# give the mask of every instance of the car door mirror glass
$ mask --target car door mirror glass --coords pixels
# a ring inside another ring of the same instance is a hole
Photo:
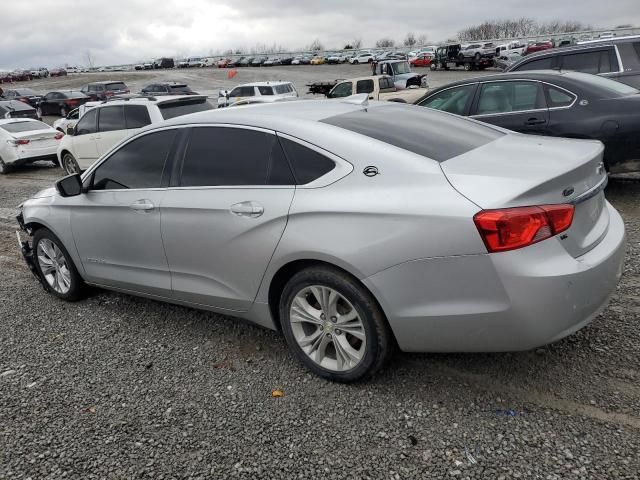
[[[80,175],[76,173],[62,178],[55,183],[55,187],[59,194],[63,197],[70,197],[80,195],[82,192],[82,183]]]
[[[75,126],[68,126],[66,130],[66,134],[71,136],[75,135]]]

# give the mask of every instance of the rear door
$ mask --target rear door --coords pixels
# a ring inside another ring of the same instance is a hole
[[[274,132],[246,127],[200,126],[191,128],[184,152],[184,158],[180,176],[172,184],[162,202],[162,235],[172,278],[173,295],[180,300],[236,311],[246,311],[253,302],[267,266],[284,230],[295,189],[292,173]]]
[[[95,135],[98,154],[99,157],[107,152],[114,146],[129,135],[131,132],[127,131],[124,115],[124,109],[122,105],[114,105],[102,107],[98,110],[98,130],[96,136]]]
[[[522,133],[545,135],[549,118],[549,114],[544,97],[544,91],[540,82],[524,80],[486,82],[480,84],[472,110],[471,116],[478,120]]]

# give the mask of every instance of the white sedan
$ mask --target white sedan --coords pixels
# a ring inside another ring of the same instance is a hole
[[[15,166],[31,163],[40,160],[48,160],[57,164],[56,153],[59,141],[64,136],[62,132],[57,131],[48,125],[40,121],[32,119],[19,119],[0,119],[0,173],[6,173]]]

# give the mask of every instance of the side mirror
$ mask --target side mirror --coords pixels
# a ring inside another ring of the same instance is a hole
[[[71,136],[75,135],[76,131],[75,126],[68,126],[67,129],[66,134]]]
[[[80,195],[82,192],[82,183],[81,179],[80,174],[76,173],[62,178],[55,183],[55,187],[59,194],[63,197],[70,197]]]

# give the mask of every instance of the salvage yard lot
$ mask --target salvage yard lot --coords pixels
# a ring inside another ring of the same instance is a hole
[[[628,248],[624,275],[610,306],[588,327],[556,344],[531,352],[496,354],[399,354],[375,379],[355,385],[331,384],[311,374],[294,360],[280,335],[228,317],[98,290],[85,300],[71,305],[46,294],[27,270],[17,251],[14,214],[18,204],[59,177],[62,171],[44,164],[37,164],[0,177],[0,461],[0,479],[115,478],[488,478],[595,479],[640,478],[640,355],[640,181],[611,181],[606,195],[623,216],[627,228]],[[367,66],[243,68],[233,80],[226,80],[226,71],[214,69],[81,75],[32,82],[29,86],[37,90],[77,88],[90,80],[125,80],[133,93],[155,79],[187,81],[194,90],[214,96],[220,88],[262,79],[292,80],[302,94],[306,82],[367,75]],[[430,86],[436,86],[476,72],[430,72]],[[285,392],[282,398],[271,397],[277,387]]]

